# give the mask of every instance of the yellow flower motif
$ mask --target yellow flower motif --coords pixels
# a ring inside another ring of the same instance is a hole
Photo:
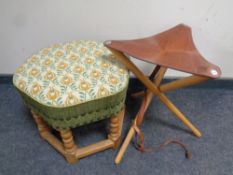
[[[57,68],[57,69],[62,70],[67,68],[68,66],[68,64],[62,61],[58,63]]]
[[[101,57],[103,54],[103,52],[97,50],[97,51],[94,52],[94,55],[97,57]]]
[[[30,63],[35,63],[38,59],[38,57],[36,56],[32,56],[29,60]]]
[[[118,84],[119,80],[114,76],[113,75],[109,75],[108,80],[110,83],[115,85]]]
[[[49,91],[47,93],[47,95],[46,95],[49,100],[54,100],[59,97],[60,93],[59,91],[52,87],[50,87]]]
[[[69,92],[66,98],[65,104],[68,105],[73,105],[78,103],[78,98],[70,92]]]
[[[59,50],[59,51],[56,52],[55,55],[58,59],[59,58],[63,56],[65,54],[63,52]]]
[[[95,78],[99,78],[100,76],[100,72],[96,70],[93,70],[91,73],[91,77]]]
[[[80,51],[83,55],[84,54],[87,52],[87,49],[83,47],[80,49]]]
[[[67,51],[71,51],[73,48],[74,47],[70,44],[69,43],[66,47],[65,45],[65,50]]]
[[[70,60],[73,61],[77,61],[78,60],[78,56],[74,54],[71,54],[69,57]]]
[[[39,85],[36,81],[35,83],[33,83],[31,90],[31,94],[34,95],[38,94],[41,90],[41,88],[40,83]]]
[[[43,61],[43,65],[46,66],[48,66],[52,64],[52,60],[51,59],[47,59]]]
[[[23,80],[19,80],[18,86],[21,90],[25,90],[26,86],[26,82]]]
[[[38,69],[34,68],[32,68],[29,73],[29,75],[35,77],[39,75],[40,71]]]
[[[91,86],[89,82],[85,81],[81,81],[79,87],[80,89],[86,91],[90,90],[90,88]]]
[[[44,79],[48,81],[51,81],[55,79],[56,78],[55,74],[51,71],[49,71],[44,75]]]
[[[67,86],[71,84],[72,84],[72,77],[69,75],[64,75],[61,80],[61,84],[65,86]]]
[[[43,49],[42,52],[43,57],[44,56],[47,56],[49,53],[49,49],[45,48],[47,49]]]
[[[89,57],[87,59],[86,57],[85,63],[88,64],[93,64],[94,61],[95,60]]]
[[[97,96],[100,97],[108,96],[109,95],[109,91],[103,86],[100,86],[99,90],[98,88]]]
[[[121,68],[119,68],[118,71],[122,76],[125,72],[125,69]]]
[[[108,66],[110,65],[106,62],[105,61],[101,62],[101,67],[106,68],[110,67]]]
[[[21,67],[17,68],[16,73],[22,73],[25,69],[23,66],[19,66]]]
[[[82,73],[84,70],[84,68],[80,66],[75,66],[73,71],[76,73]]]

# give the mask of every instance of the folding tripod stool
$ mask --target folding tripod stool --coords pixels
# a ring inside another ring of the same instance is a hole
[[[145,92],[139,92],[132,95],[137,96],[143,96],[143,100],[140,109],[136,115],[134,124],[130,129],[126,138],[115,160],[115,163],[119,164],[121,160],[127,148],[127,147],[139,126],[142,123],[143,117],[152,99],[153,95],[157,96],[187,127],[191,129],[195,136],[200,137],[201,133],[164,94],[165,92],[176,89],[198,84],[207,80],[220,77],[221,71],[219,67],[210,63],[206,60],[203,57],[198,51],[195,46],[192,37],[191,28],[182,24],[180,24],[166,31],[153,36],[141,39],[129,40],[114,40],[105,42],[105,46],[109,48],[115,55],[117,59],[125,65],[145,86],[147,88]],[[169,68],[193,74],[192,76],[181,79],[161,85],[159,85],[165,73],[167,68]],[[126,56],[131,56],[140,60],[157,65],[149,78],[142,73],[137,66]]]

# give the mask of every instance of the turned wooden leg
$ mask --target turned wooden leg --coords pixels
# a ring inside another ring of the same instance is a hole
[[[124,108],[120,113],[117,114],[117,116],[112,116],[110,119],[110,132],[108,136],[108,138],[114,142],[114,144],[113,148],[116,149],[120,143],[121,139],[121,134],[123,122],[125,110]]]
[[[75,145],[72,133],[73,132],[69,129],[65,129],[63,130],[59,130],[61,136],[65,151],[65,156],[68,162],[71,163],[75,163],[77,161],[76,154],[77,146]]]
[[[43,117],[38,116],[37,114],[32,111],[31,112],[36,123],[41,137],[45,139],[45,135],[50,132],[50,128],[48,126],[44,121],[42,118]]]

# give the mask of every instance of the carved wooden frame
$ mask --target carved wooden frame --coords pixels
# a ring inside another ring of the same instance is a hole
[[[41,137],[47,141],[49,143],[60,153],[66,158],[67,162],[71,163],[72,164],[74,163],[81,158],[85,157],[98,152],[111,148],[116,149],[120,143],[121,139],[121,134],[123,122],[124,117],[125,109],[124,109],[115,116],[111,116],[109,120],[110,120],[110,124],[108,138],[106,139],[90,145],[80,148],[75,144],[73,136],[71,129],[66,129],[58,130],[58,133],[59,131],[61,137],[61,141],[57,138],[51,133],[51,129],[42,118],[32,111],[31,111],[34,119],[36,123]]]

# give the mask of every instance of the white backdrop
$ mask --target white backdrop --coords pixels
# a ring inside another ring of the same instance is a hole
[[[46,47],[54,43],[80,39],[94,39],[102,41],[110,39],[127,39],[138,38],[152,35],[174,26],[179,23],[185,23],[192,27],[194,40],[199,51],[210,61],[220,66],[222,70],[224,78],[233,78],[233,9],[233,0],[133,0],[33,0],[0,0],[0,74],[10,74],[32,54],[41,48]],[[136,61],[136,62],[147,74],[151,69],[151,65]],[[170,71],[168,76],[182,76],[185,74],[180,74],[176,72]]]

